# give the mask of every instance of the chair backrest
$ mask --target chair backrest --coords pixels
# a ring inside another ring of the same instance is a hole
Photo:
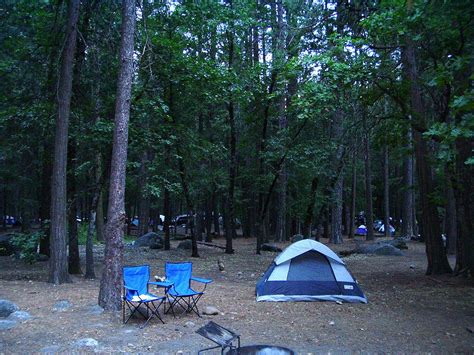
[[[167,262],[165,265],[165,274],[166,278],[174,283],[174,287],[177,292],[189,290],[188,289],[190,286],[190,282],[192,275],[192,262],[171,263]]]
[[[128,266],[123,268],[123,277],[124,285],[130,288],[135,289],[141,294],[146,294],[148,291],[148,284],[150,276],[150,268],[147,264],[142,266]],[[129,292],[127,292],[127,296],[129,296]]]

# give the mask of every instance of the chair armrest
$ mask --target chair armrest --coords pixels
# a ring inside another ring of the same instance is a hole
[[[159,282],[148,282],[148,284],[155,285],[158,287],[162,287],[167,288],[173,286],[174,283],[170,281],[163,281]]]
[[[209,283],[213,282],[214,281],[210,279],[206,279],[197,277],[191,277],[191,280],[194,281],[206,284]]]

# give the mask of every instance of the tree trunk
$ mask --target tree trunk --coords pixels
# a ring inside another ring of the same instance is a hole
[[[76,168],[75,164],[76,154],[75,140],[69,142],[69,152],[68,156],[69,164],[69,183],[68,187],[69,193],[69,222],[68,245],[69,254],[68,257],[68,270],[69,274],[81,274],[80,260],[78,238],[77,214],[78,210],[78,197],[76,191],[76,183],[75,172]]]
[[[136,19],[135,14],[135,0],[122,0],[122,29],[120,57],[120,63],[115,110],[115,120],[110,180],[108,211],[105,232],[105,238],[104,269],[101,281],[99,295],[99,305],[108,310],[121,310],[123,247],[123,227],[126,217],[124,201],[125,195],[125,184],[128,138],[128,126],[130,111],[131,90],[133,74],[134,37]]]
[[[95,188],[92,200],[87,233],[86,246],[86,271],[84,277],[87,279],[95,279],[96,277],[94,269],[93,242],[93,236],[95,227],[99,228],[96,219],[97,221],[97,214],[96,212],[99,206],[98,206],[102,189],[102,179],[100,171],[96,171],[95,178],[96,187]]]
[[[49,282],[56,284],[70,282],[68,271],[67,251],[66,204],[67,199],[66,194],[67,189],[66,184],[67,155],[68,141],[68,130],[72,89],[74,52],[76,47],[77,29],[80,1],[78,0],[71,0],[68,5],[68,18],[65,47],[62,54],[62,60],[58,88],[58,115],[56,121],[54,158],[52,179],[51,202],[51,220],[50,243],[51,253],[49,263]]]
[[[343,244],[342,231],[342,217],[343,183],[343,175],[341,172],[338,178],[334,187],[333,196],[333,201],[331,217],[331,233],[330,242],[334,244]]]
[[[390,211],[389,206],[390,208],[389,195],[390,190],[389,187],[389,158],[388,147],[389,146],[385,145],[384,152],[384,233],[385,237],[391,237],[390,228]]]
[[[220,232],[219,213],[217,203],[217,193],[214,191],[212,194],[211,204],[213,213],[213,219],[214,231],[217,237],[220,237]]]
[[[232,83],[230,83],[229,92],[229,101],[227,105],[230,131],[229,143],[230,151],[228,197],[227,195],[226,214],[227,219],[226,232],[226,245],[225,254],[233,254],[232,239],[235,232],[235,205],[234,196],[236,172],[236,130],[235,125],[234,102],[232,90]],[[233,23],[231,23],[227,34],[229,46],[228,69],[229,74],[232,74],[234,62],[234,34]],[[227,1],[232,12],[233,10],[233,5],[232,0],[227,0]]]
[[[163,203],[164,215],[165,216],[163,226],[165,238],[164,239],[164,249],[166,250],[170,250],[170,223],[171,219],[170,198],[170,194],[169,190],[165,185],[164,192],[164,199]],[[166,150],[165,153],[165,162],[167,161],[166,156]]]
[[[350,239],[355,237],[355,228],[354,228],[356,208],[357,176],[357,170],[356,153],[356,149],[354,145],[354,148],[352,160],[352,174],[351,195],[350,218],[350,227],[348,235]]]
[[[374,240],[373,221],[373,204],[372,197],[371,160],[370,135],[367,126],[367,118],[364,112],[364,149],[365,175],[366,197],[366,225],[367,231],[366,240],[370,241]]]
[[[206,202],[205,221],[206,234],[205,241],[209,243],[213,242],[212,241],[212,205],[211,200],[209,197]]]
[[[199,257],[197,245],[196,235],[194,225],[194,220],[193,216],[195,211],[194,212],[194,208],[189,191],[189,188],[187,178],[186,170],[179,146],[177,148],[178,161],[179,173],[184,194],[188,211],[191,216],[189,219],[189,226],[191,235],[192,247],[192,252],[191,257]],[[187,225],[186,229],[188,227],[188,223]]]
[[[440,222],[436,205],[432,198],[435,192],[435,188],[428,160],[429,154],[426,143],[421,132],[414,130],[414,135],[416,166],[420,196],[421,224],[424,241],[425,239],[428,264],[426,275],[448,273],[452,271],[447,259],[446,251],[442,243],[441,235]],[[423,127],[424,125],[424,108],[421,96],[421,90],[418,84],[418,74],[415,49],[411,40],[407,37],[405,49],[402,56],[407,78],[410,85],[410,103],[414,121]],[[412,13],[412,0],[409,0],[407,4],[408,14]]]
[[[409,150],[409,152],[405,158],[404,165],[404,189],[403,196],[402,219],[401,238],[409,239],[415,235],[414,230],[414,219],[415,215],[414,196],[414,165],[412,149],[413,149],[413,143],[412,130],[410,126],[407,137],[408,141],[407,147]]]
[[[287,201],[288,175],[285,163],[282,163],[281,172],[279,182],[276,205],[279,207],[276,210],[276,231],[275,240],[281,242],[287,240]],[[277,53],[273,53],[275,64],[278,71],[284,64],[286,55],[283,13],[283,7],[282,0],[275,0],[276,10],[276,38],[273,38],[276,42],[275,48]],[[286,88],[284,84],[280,85],[277,104],[278,120],[278,129],[281,131],[285,131],[288,125],[285,107]]]
[[[446,223],[445,233],[447,238],[447,250],[449,254],[456,254],[457,226],[457,215],[456,211],[457,205],[453,187],[449,181],[446,188],[446,199],[447,201],[445,209],[446,213],[445,215]]]
[[[319,178],[315,177],[312,179],[310,193],[310,199],[307,207],[303,226],[303,230],[302,232],[305,237],[310,238],[311,236],[311,228],[314,211],[314,207],[318,185],[318,179]]]

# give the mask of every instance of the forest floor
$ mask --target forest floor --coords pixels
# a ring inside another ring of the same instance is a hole
[[[425,276],[426,262],[424,243],[410,242],[404,256],[371,256],[354,254],[343,259],[359,282],[368,300],[368,304],[340,304],[328,302],[269,303],[255,301],[255,284],[274,258],[276,253],[264,252],[260,256],[255,255],[255,239],[239,239],[234,242],[235,255],[227,255],[217,248],[200,246],[200,258],[189,258],[190,251],[175,248],[178,242],[172,242],[172,251],[126,247],[124,263],[128,265],[150,264],[153,275],[163,276],[164,262],[193,260],[194,275],[213,279],[200,303],[201,309],[207,305],[216,307],[221,313],[214,316],[185,314],[174,317],[170,314],[164,315],[165,325],[154,318],[145,329],[140,329],[141,319],[133,319],[127,324],[122,324],[120,313],[95,312],[100,280],[86,280],[78,276],[73,276],[73,283],[57,286],[47,283],[47,263],[28,265],[8,257],[0,257],[0,298],[14,301],[21,309],[30,313],[33,317],[9,330],[0,331],[0,353],[58,353],[69,352],[195,354],[200,349],[212,346],[211,342],[195,333],[196,329],[211,320],[241,334],[242,345],[257,344],[269,344],[289,347],[299,354],[363,352],[416,353],[474,353],[474,288],[471,280],[451,276],[433,277]],[[104,249],[99,246],[96,250],[96,274],[100,276]],[[99,342],[96,347],[78,347],[76,341],[91,337]],[[62,311],[53,311],[53,304],[66,299],[72,306]],[[337,251],[354,249],[354,241],[346,240],[344,244],[330,247]],[[218,257],[225,263],[225,271],[220,273],[217,264]],[[216,243],[224,244],[223,239],[216,239]],[[290,243],[281,243],[282,248]]]

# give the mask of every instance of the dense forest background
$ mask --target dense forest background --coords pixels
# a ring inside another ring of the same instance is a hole
[[[344,236],[353,237],[357,215],[363,210],[368,240],[374,239],[374,219],[394,224],[397,236],[421,238],[426,244],[429,275],[451,272],[446,253],[456,253],[455,274],[470,275],[474,267],[473,118],[474,8],[470,0],[446,1],[391,0],[385,1],[316,0],[134,1],[91,0],[15,1],[0,3],[0,215],[15,217],[28,239],[40,240],[41,253],[51,255],[51,282],[67,282],[67,271],[80,274],[78,236],[85,225],[90,248],[94,239],[107,242],[109,250],[120,247],[125,227],[114,237],[104,225],[121,188],[111,188],[112,155],[117,121],[119,96],[131,105],[125,136],[126,179],[123,211],[117,210],[123,227],[137,217],[139,235],[159,226],[160,215],[164,216],[165,249],[169,249],[172,217],[186,213],[193,244],[192,256],[199,256],[196,240],[210,241],[221,235],[226,237],[226,253],[232,253],[233,237],[256,238],[256,254],[266,240],[286,241],[297,233],[342,244]],[[126,81],[127,47],[134,50],[129,52],[131,92],[127,99]],[[70,259],[62,261],[68,247]],[[41,222],[41,231],[30,229]],[[67,221],[69,228],[56,228]],[[3,217],[4,229],[10,221]]]

